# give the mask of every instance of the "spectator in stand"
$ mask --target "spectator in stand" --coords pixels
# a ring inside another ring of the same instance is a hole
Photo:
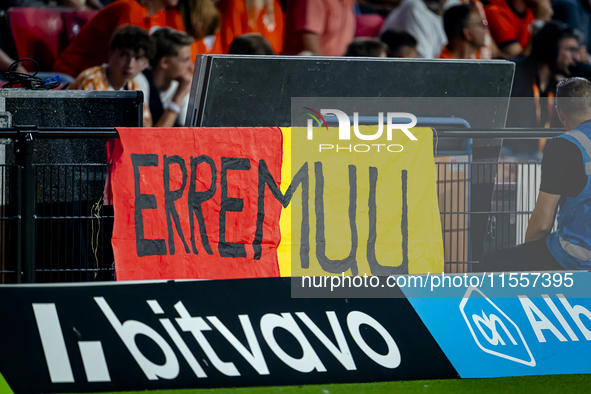
[[[148,66],[150,58],[154,56],[155,46],[147,31],[137,26],[127,26],[118,30],[112,38],[108,55],[108,63],[90,68],[84,71],[68,86],[67,90],[141,90],[138,75]],[[145,127],[152,127],[152,119],[149,108],[145,99],[143,117]],[[143,91],[145,97],[149,97],[149,91]]]
[[[195,39],[192,48],[192,60],[199,54],[220,54],[225,53],[223,47],[220,29],[221,17],[221,13],[216,7],[213,0],[180,0],[178,8],[168,8],[166,11],[166,25],[180,31],[184,31],[189,35]]]
[[[484,7],[481,0],[461,0],[461,3],[475,6],[480,14],[482,20],[486,27],[485,37],[484,41],[484,45],[476,54],[476,59],[490,59],[498,57],[498,48],[492,38],[490,33],[489,26]]]
[[[418,55],[423,58],[434,58],[438,56],[447,42],[443,25],[444,0],[403,0],[400,6],[392,11],[385,20],[381,33],[392,29],[405,31],[414,37],[418,43],[417,48]]]
[[[450,8],[455,5],[462,4],[470,5],[476,7],[486,28],[485,34],[484,45],[481,49],[477,51],[475,55],[477,59],[490,59],[498,57],[498,48],[495,43],[492,39],[486,14],[483,4],[481,0],[447,0],[445,4],[446,9]]]
[[[286,34],[283,54],[296,55],[302,52],[307,51],[323,56],[342,56],[346,51],[349,44],[353,41],[355,29],[354,0],[288,0],[286,8]]]
[[[410,58],[418,58],[417,46],[417,42],[414,37],[407,33],[402,31],[388,30],[381,34],[380,40],[388,46],[387,57]]]
[[[553,19],[567,24],[572,28],[582,32],[582,37],[583,45],[581,45],[581,60],[585,59],[585,62],[588,63],[588,53],[591,52],[591,3],[587,0],[554,0],[552,3],[552,7],[554,12]]]
[[[476,59],[476,54],[480,49],[484,47],[487,28],[477,8],[473,5],[462,4],[449,8],[444,15],[444,28],[448,39],[448,43],[444,48],[439,57],[445,59]]]
[[[488,20],[490,32],[499,49],[498,56],[509,59],[514,58],[522,54],[527,55],[529,52],[530,41],[534,27],[537,29],[541,28],[545,22],[549,21],[553,13],[549,0],[486,0],[484,2],[486,15]]]
[[[283,50],[283,46],[285,38],[285,27],[283,11],[280,0],[221,0],[216,4],[222,14],[221,31],[221,37],[224,53],[228,53],[230,47],[235,37],[248,33],[259,33],[271,43],[274,53],[281,53]]]
[[[235,37],[229,49],[229,54],[246,55],[275,55],[270,42],[263,35],[256,33],[248,33]]]
[[[516,67],[511,97],[515,98],[511,102],[506,123],[508,127],[560,127],[560,121],[554,108],[556,91],[556,87],[559,81],[571,76],[571,69],[575,66],[578,59],[579,51],[578,37],[572,29],[560,22],[549,22],[533,37],[531,55],[516,63]],[[511,148],[515,151],[537,154],[539,148],[536,140],[517,140],[512,142]]]
[[[79,34],[61,54],[53,67],[53,71],[64,73],[75,77],[85,69],[105,63],[108,59],[109,47],[105,41],[112,37],[117,27],[125,24],[136,25],[145,29],[149,29],[155,26],[166,26],[166,15],[164,11],[166,7],[176,7],[178,0],[117,0],[100,11],[94,18],[84,25]]]
[[[192,78],[193,63],[191,56],[191,46],[194,40],[188,34],[168,28],[160,28],[153,33],[152,37],[155,44],[155,54],[150,61],[150,67],[144,70],[144,74],[149,84],[149,96],[147,100],[155,127],[163,127],[184,126],[187,111]]]
[[[353,57],[387,57],[388,47],[385,43],[379,41],[371,40],[356,40],[351,43],[348,48],[344,56]]]

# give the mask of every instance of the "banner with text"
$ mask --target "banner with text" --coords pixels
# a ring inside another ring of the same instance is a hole
[[[117,279],[238,278],[337,274],[356,275],[378,275],[437,272],[443,272],[443,247],[437,200],[431,128],[412,128],[413,139],[401,149],[404,132],[392,137],[390,145],[363,153],[351,148],[346,156],[321,151],[307,138],[313,130],[319,142],[326,143],[340,135],[339,129],[241,128],[180,128],[176,129],[118,129],[120,137],[108,161],[113,164],[112,187],[115,221],[112,239]],[[376,134],[377,126],[362,126],[364,134]]]

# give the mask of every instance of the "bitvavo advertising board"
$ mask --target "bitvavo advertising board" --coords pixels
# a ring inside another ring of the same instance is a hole
[[[440,276],[435,282],[437,286],[407,286],[402,289],[420,317],[462,378],[480,378],[533,375],[591,373],[591,274],[586,272],[554,273],[509,273],[490,275],[446,275],[443,283]]]
[[[57,393],[308,384],[454,378],[458,375],[405,298],[367,300],[357,299],[290,299],[290,278],[135,283],[131,282],[95,285],[0,286],[0,313],[3,323],[0,328],[0,372],[15,393]]]

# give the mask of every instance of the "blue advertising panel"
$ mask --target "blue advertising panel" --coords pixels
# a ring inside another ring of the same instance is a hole
[[[430,277],[423,276],[424,286],[407,286],[402,289],[420,317],[462,378],[482,378],[531,375],[591,373],[591,273],[585,272],[517,273],[491,276],[458,274]]]

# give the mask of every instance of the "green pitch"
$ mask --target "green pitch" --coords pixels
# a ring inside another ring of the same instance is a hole
[[[154,392],[149,394],[188,394],[197,392],[201,394],[412,394],[416,393],[433,394],[470,394],[474,393],[533,394],[543,393],[548,394],[582,393],[589,392],[591,385],[591,375],[553,375],[551,376],[515,377],[507,378],[481,379],[429,380],[350,384],[314,385],[274,387],[264,387],[229,389],[199,390],[175,390]],[[137,392],[133,394],[146,394],[146,392]]]
[[[225,389],[185,390],[170,390],[129,392],[125,394],[190,394],[194,393],[203,394],[358,394],[412,394],[416,393],[435,394],[470,394],[474,393],[533,394],[542,393],[547,394],[582,393],[589,392],[591,385],[591,375],[552,375],[548,376],[513,377],[508,378],[480,379],[433,380],[370,383],[360,384],[343,384],[265,387]],[[0,374],[0,394],[13,393]]]
[[[358,394],[413,394],[417,393],[434,394],[470,394],[474,393],[533,394],[542,393],[546,394],[583,393],[588,392],[591,385],[591,375],[550,375],[548,376],[513,377],[506,378],[484,379],[429,380],[352,384],[342,384],[266,387],[223,389],[181,390],[170,390],[127,392],[126,394],[190,394],[194,393],[205,394]],[[0,394],[11,394],[12,392],[0,374]]]
[[[0,375],[0,394],[11,394],[12,392],[12,391],[1,374]]]

